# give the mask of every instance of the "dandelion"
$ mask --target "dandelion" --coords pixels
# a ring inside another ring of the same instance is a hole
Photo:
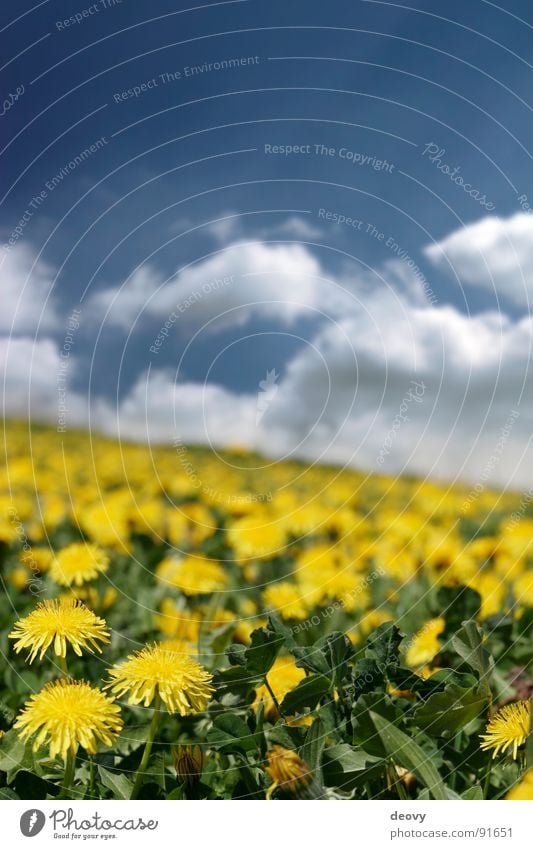
[[[199,745],[193,746],[180,746],[176,749],[172,750],[172,754],[175,771],[179,782],[188,786],[192,786],[199,782],[203,768],[204,758],[202,750]]]
[[[162,645],[153,644],[129,656],[127,660],[109,670],[113,680],[105,686],[120,697],[128,694],[128,703],[134,705],[142,703],[147,708],[159,696],[166,706],[169,713],[185,715],[205,710],[214,689],[211,685],[212,677],[196,660],[172,650],[168,650]]]
[[[58,600],[49,600],[39,603],[34,611],[16,623],[8,638],[15,640],[14,649],[17,654],[24,649],[29,648],[28,660],[30,665],[38,655],[41,660],[49,647],[53,646],[54,653],[61,658],[66,658],[67,644],[71,646],[76,655],[81,656],[83,649],[101,651],[100,643],[109,643],[109,631],[104,620],[98,617],[81,602],[72,598],[62,598]]]
[[[254,709],[258,707],[262,700],[265,706],[265,714],[269,717],[277,717],[278,713],[276,705],[281,703],[285,697],[305,676],[305,671],[296,666],[294,659],[290,656],[281,656],[276,659],[268,674],[268,689],[265,684],[256,689],[256,697],[254,703]]]
[[[99,574],[107,571],[109,564],[109,558],[103,550],[95,545],[83,543],[74,543],[59,551],[52,563],[50,571],[51,576],[56,583],[64,586],[81,585],[98,577]]]
[[[136,800],[147,767],[159,720],[161,701],[166,705],[168,712],[185,715],[205,710],[214,689],[211,685],[212,676],[195,660],[172,650],[167,650],[162,645],[153,644],[129,656],[126,661],[110,670],[112,681],[105,686],[120,697],[128,693],[128,704],[142,704],[146,707],[155,704],[144,750],[130,798]]]
[[[484,750],[494,749],[493,758],[501,751],[503,753],[512,747],[513,759],[517,758],[518,749],[525,741],[529,733],[531,720],[531,702],[527,700],[522,700],[504,706],[490,720],[487,725],[485,734],[481,736],[482,742],[480,747]]]
[[[406,652],[406,662],[409,667],[419,667],[429,663],[433,660],[440,650],[441,646],[439,638],[445,627],[445,621],[443,617],[440,617],[429,620],[413,637]]]
[[[59,755],[65,760],[64,795],[68,792],[74,773],[76,753],[81,745],[88,754],[95,754],[98,741],[110,747],[123,727],[119,706],[99,690],[92,687],[87,682],[68,679],[61,679],[49,683],[38,693],[31,696],[17,718],[14,727],[23,742],[34,736],[33,751],[46,743],[49,747],[49,754],[52,759]]]
[[[266,609],[273,609],[279,612],[284,619],[304,620],[308,614],[308,610],[301,589],[297,586],[289,581],[280,581],[269,586],[263,591],[263,601]]]
[[[195,595],[208,594],[225,589],[228,584],[228,578],[221,565],[206,558],[189,556],[180,560],[170,557],[164,559],[159,565],[156,571],[157,577],[162,583],[171,585],[177,588],[186,595]]]
[[[267,791],[266,798],[270,799],[274,791],[279,787],[288,795],[297,798],[309,798],[308,792],[313,782],[313,773],[305,762],[300,758],[296,752],[285,748],[279,745],[275,745],[265,754],[269,765],[264,769],[273,781]]]

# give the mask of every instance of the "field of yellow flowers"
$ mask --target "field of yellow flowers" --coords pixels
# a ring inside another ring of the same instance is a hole
[[[120,443],[90,434],[68,433],[13,422],[5,425],[0,490],[1,601],[0,798],[231,799],[533,799],[533,736],[530,732],[533,683],[533,497],[500,493],[479,486],[461,488],[293,462],[272,462],[242,449],[220,452],[177,444],[161,448]]]

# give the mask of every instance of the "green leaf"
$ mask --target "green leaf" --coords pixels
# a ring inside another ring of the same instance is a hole
[[[7,773],[7,782],[10,783],[15,777],[20,770],[26,770],[31,773],[34,769],[34,758],[31,745],[30,743],[24,744],[15,732],[11,730],[5,734],[0,743],[0,771]]]
[[[493,661],[489,653],[484,647],[484,638],[481,630],[475,621],[469,619],[463,623],[462,629],[450,639],[454,648],[468,666],[475,670],[479,674],[480,687],[480,694],[487,698],[492,699],[490,680],[493,668]]]
[[[348,673],[348,661],[353,657],[354,651],[352,643],[346,635],[341,632],[333,632],[325,638],[324,644],[322,650],[329,668],[331,681],[336,688],[340,688]]]
[[[14,791],[7,787],[2,787],[0,790],[0,800],[19,800],[20,798]]]
[[[241,666],[235,666],[225,669],[215,671],[213,677],[213,683],[215,687],[217,699],[223,702],[226,706],[230,705],[248,704],[252,699],[252,691],[258,682],[250,677]]]
[[[447,789],[435,766],[421,747],[416,743],[410,737],[387,720],[375,712],[371,712],[371,718],[378,734],[388,755],[400,765],[416,774],[418,778],[427,788],[433,798],[443,800],[449,798]]]
[[[256,675],[261,678],[265,676],[271,668],[275,661],[283,641],[277,633],[268,628],[258,628],[252,632],[250,639],[250,645],[245,649],[246,665],[247,671],[252,675]]]
[[[308,676],[301,680],[295,688],[286,695],[281,705],[281,712],[285,715],[292,715],[298,712],[302,712],[306,708],[314,709],[318,703],[329,691],[331,685],[329,678],[322,675],[315,674]]]
[[[381,772],[384,767],[384,761],[368,754],[360,749],[356,749],[344,743],[324,749],[322,763],[322,773],[324,784],[329,787],[336,787],[348,791],[363,782],[368,780],[374,775]]]
[[[358,661],[353,670],[352,678],[356,696],[373,691],[379,688],[384,690],[386,686],[386,682],[383,675],[380,670],[376,660],[369,658],[363,658]]]
[[[402,640],[403,636],[398,628],[393,622],[387,621],[381,625],[371,633],[367,639],[366,646],[366,655],[376,660],[380,669],[384,672],[391,666],[397,666],[399,662],[399,647]]]
[[[216,717],[213,724],[207,735],[207,740],[212,747],[217,749],[226,753],[232,753],[236,752],[245,753],[257,749],[258,743],[257,735],[253,734],[245,722],[239,717],[234,714],[228,713],[223,713]]]
[[[306,735],[304,744],[301,750],[301,757],[314,772],[318,774],[323,750],[326,738],[326,724],[322,718],[318,716],[309,728]]]
[[[462,798],[467,800],[478,801],[483,800],[483,788],[479,785],[474,785],[462,793]]]
[[[462,688],[455,685],[447,685],[444,691],[430,696],[427,701],[415,710],[414,717],[415,723],[429,733],[436,736],[452,736],[470,722],[482,716],[488,705],[488,699],[469,689]]]
[[[446,636],[459,630],[462,623],[466,620],[474,620],[478,616],[481,609],[481,597],[479,593],[470,587],[462,586],[456,587],[440,587],[437,593],[436,600],[436,605],[439,611],[444,611],[446,626],[445,636]]]
[[[111,790],[115,799],[125,800],[129,800],[132,793],[133,783],[123,774],[112,772],[99,765],[98,769],[100,780],[105,787]]]

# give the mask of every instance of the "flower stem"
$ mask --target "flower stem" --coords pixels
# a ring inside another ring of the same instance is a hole
[[[490,757],[487,764],[485,775],[484,787],[483,792],[483,797],[486,801],[489,796],[490,788],[491,774],[493,761],[492,757]]]
[[[58,656],[58,664],[61,670],[66,677],[70,676],[69,675],[67,662],[66,657]]]
[[[59,798],[62,799],[66,799],[70,797],[71,793],[71,788],[74,777],[75,770],[76,754],[69,750],[65,762],[65,767],[61,792]]]
[[[149,760],[159,721],[160,711],[160,699],[157,695],[151,722],[149,727],[148,734],[140,764],[136,774],[134,785],[130,796],[130,800],[138,799],[137,798]]]
[[[284,717],[283,716],[279,703],[269,683],[266,674],[264,680],[265,685],[271,697],[275,707],[280,717]]]

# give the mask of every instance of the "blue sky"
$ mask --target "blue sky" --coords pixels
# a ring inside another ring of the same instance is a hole
[[[48,420],[63,427],[85,424],[128,438],[247,444],[272,456],[298,456],[388,471],[525,486],[532,428],[529,297],[533,278],[531,80],[533,17],[528,2],[351,2],[233,2],[209,4],[99,1],[23,3],[3,11],[2,205],[0,212],[4,300],[0,345],[6,413]],[[418,401],[411,398],[414,384],[425,387]]]

